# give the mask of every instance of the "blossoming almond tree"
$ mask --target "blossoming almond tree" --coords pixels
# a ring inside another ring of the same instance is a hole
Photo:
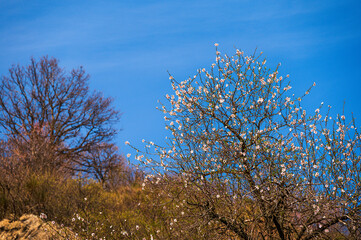
[[[278,75],[278,67],[273,71],[266,67],[266,61],[259,55],[246,56],[238,50],[232,57],[216,52],[216,61],[209,70],[200,69],[194,77],[179,82],[170,76],[175,95],[165,95],[169,104],[163,105],[161,109],[165,113],[166,127],[171,133],[167,147],[161,147],[151,142],[136,157],[142,165],[146,165],[151,173],[147,176],[143,187],[153,188],[159,185],[174,207],[168,228],[177,236],[176,229],[182,232],[194,230],[206,232],[216,238],[222,235],[242,239],[327,239],[338,236],[358,240],[361,236],[361,163],[360,150],[361,136],[356,127],[354,121],[347,121],[344,115],[331,118],[328,111],[322,116],[323,102],[313,114],[308,114],[301,104],[303,98],[310,92],[309,88],[303,96],[297,97],[289,93],[291,87],[288,80]]]

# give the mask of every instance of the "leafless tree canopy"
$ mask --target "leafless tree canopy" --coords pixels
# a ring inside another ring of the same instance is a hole
[[[87,75],[82,67],[67,72],[58,65],[58,59],[43,57],[38,61],[32,58],[29,66],[13,66],[9,69],[9,73],[1,78],[0,87],[0,126],[1,140],[11,144],[13,150],[27,162],[36,168],[47,165],[52,168],[65,167],[74,170],[88,171],[90,160],[86,158],[92,151],[102,151],[104,144],[110,144],[117,131],[113,128],[113,123],[119,119],[119,113],[112,106],[112,99],[103,97],[100,92],[90,92],[88,85],[89,75]]]

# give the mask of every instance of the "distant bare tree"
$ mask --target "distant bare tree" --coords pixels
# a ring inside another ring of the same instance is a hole
[[[278,68],[272,71],[266,67],[266,61],[256,55],[246,56],[238,49],[236,55],[223,57],[217,50],[216,61],[209,70],[200,69],[195,76],[180,82],[170,76],[175,94],[165,96],[169,104],[162,106],[161,110],[165,113],[166,127],[171,133],[167,147],[158,146],[152,142],[147,142],[146,151],[138,151],[136,158],[143,166],[147,166],[150,174],[146,176],[144,187],[157,190],[161,196],[170,199],[167,206],[164,202],[159,206],[163,209],[172,209],[168,230],[174,236],[182,237],[182,231],[208,234],[206,239],[211,239],[210,233],[214,232],[213,239],[219,239],[219,235],[237,239],[336,239],[361,239],[361,136],[352,120],[347,123],[343,114],[332,119],[327,110],[322,117],[321,112],[323,104],[311,114],[307,114],[301,103],[304,96],[308,94],[309,90],[300,98],[289,93],[291,88],[287,79],[278,75]]]
[[[113,124],[118,120],[120,115],[112,106],[112,99],[103,97],[100,92],[91,92],[88,85],[89,75],[87,75],[82,67],[75,69],[68,73],[58,65],[58,60],[54,58],[43,57],[38,61],[32,58],[29,66],[12,66],[6,76],[2,76],[0,82],[0,131],[2,140],[12,146],[12,154],[16,155],[26,163],[34,168],[48,168],[53,169],[66,168],[72,171],[80,171],[91,172],[104,171],[94,168],[105,167],[103,163],[99,164],[103,159],[92,161],[83,157],[86,155],[105,147],[113,148],[112,140],[116,133]]]
[[[123,156],[119,154],[118,149],[119,148],[112,144],[102,144],[93,150],[89,152],[84,153],[82,157],[83,159],[83,168],[96,179],[103,184],[106,188],[114,189],[118,187],[123,186],[135,184],[141,182],[142,177],[143,175],[141,171],[138,171],[130,166],[128,164]]]

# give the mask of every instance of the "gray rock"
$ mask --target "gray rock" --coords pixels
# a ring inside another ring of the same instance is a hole
[[[71,232],[69,228],[61,228],[58,224],[50,222],[45,222],[37,216],[30,214],[22,215],[19,220],[13,220],[5,219],[0,222],[0,240],[23,240],[27,239],[38,240],[48,240],[67,239],[71,240],[76,239],[75,234]]]

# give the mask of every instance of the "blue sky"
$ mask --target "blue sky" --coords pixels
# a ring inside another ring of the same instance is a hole
[[[328,1],[307,0],[299,1],[285,0],[273,1],[241,0],[143,1],[78,1],[0,0],[0,75],[4,75],[12,64],[28,64],[30,57],[51,56],[58,58],[62,66],[69,70],[82,65],[91,76],[91,87],[115,99],[115,105],[123,114],[117,127],[122,128],[117,141],[123,154],[131,150],[123,144],[126,139],[140,147],[142,138],[162,143],[166,133],[162,113],[155,109],[158,100],[164,100],[164,95],[171,92],[167,70],[179,81],[194,75],[197,68],[209,67],[215,58],[214,43],[219,42],[221,53],[233,54],[236,47],[250,54],[257,48],[265,53],[270,67],[282,63],[280,71],[281,75],[290,74],[293,88],[296,92],[304,92],[314,81],[318,84],[304,103],[308,109],[316,109],[322,101],[332,106],[335,113],[342,112],[344,100],[346,117],[353,111],[359,127],[361,123],[361,102],[360,98],[361,82],[361,2],[356,0]]]

